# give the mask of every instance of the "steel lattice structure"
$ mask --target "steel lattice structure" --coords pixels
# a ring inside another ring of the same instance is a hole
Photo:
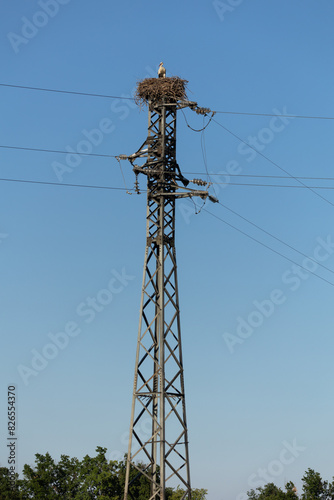
[[[188,443],[181,336],[175,241],[175,198],[201,196],[204,200],[209,194],[205,191],[198,191],[186,188],[189,182],[182,175],[176,160],[176,123],[177,109],[188,105],[187,103],[167,102],[150,102],[149,108],[148,138],[138,152],[128,158],[131,162],[136,176],[140,173],[147,175],[147,234],[140,312],[128,454],[124,500],[132,499],[131,490],[136,480],[142,474],[149,480],[151,487],[151,495],[148,500],[165,500],[166,487],[178,484],[185,490],[184,499],[191,499],[191,492]],[[133,467],[138,470],[137,476],[130,481],[130,471]],[[147,158],[142,167],[133,162],[139,158]]]

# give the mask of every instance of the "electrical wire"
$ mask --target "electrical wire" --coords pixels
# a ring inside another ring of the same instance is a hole
[[[201,134],[201,148],[202,152],[203,162],[205,169],[208,182],[212,183],[208,168],[207,159],[206,147],[205,136],[205,128],[203,128]],[[203,124],[204,122],[204,116],[203,118]]]
[[[0,145],[0,148],[4,149],[21,150],[27,151],[66,154],[71,154],[84,156],[88,156],[110,158],[118,158],[118,155],[113,155],[93,153],[75,152],[53,149],[36,148],[4,145]],[[324,180],[334,181],[334,177],[305,177],[301,176],[297,177],[291,176],[252,175],[242,174],[226,174],[230,177],[262,178],[293,179],[297,180],[301,179],[306,180]],[[235,184],[227,182],[213,182],[213,184],[224,184],[252,186],[275,187],[299,187],[319,189],[332,189],[332,187],[314,186],[287,186],[271,185],[249,184]],[[199,175],[207,175],[209,179],[213,176],[221,176],[225,173],[218,173],[208,172],[206,157],[206,152],[203,151],[203,142],[202,145],[202,151],[206,172],[184,172],[184,174]]]
[[[207,162],[206,144],[205,139],[205,129],[204,127],[201,133],[201,145],[203,160],[205,168],[208,181],[208,187],[211,185],[214,192],[215,197],[217,198],[217,194],[215,189],[211,178],[209,172]],[[204,122],[204,116],[203,118],[203,124]],[[203,206],[203,208],[205,204],[204,202]]]
[[[330,190],[334,189],[334,186],[318,186],[290,185],[268,184],[245,183],[221,182],[215,182],[212,184],[223,185],[241,186],[254,187],[267,187],[282,188],[286,188],[307,189],[325,189]]]
[[[19,85],[8,84],[0,83],[0,86],[14,88],[31,90],[47,92],[58,93],[78,95],[93,97],[108,98],[116,99],[131,100],[136,100],[132,97],[126,97],[109,95],[93,93],[88,93],[75,91],[71,91],[55,89],[35,87]]]
[[[27,183],[32,184],[49,185],[53,186],[72,187],[74,187],[96,189],[113,190],[128,191],[127,189],[125,188],[119,187],[105,186],[89,185],[73,184],[65,183],[61,183],[42,181],[30,180],[16,179],[4,178],[0,178],[1,183],[2,182],[6,182]],[[134,191],[134,189],[130,189],[129,191],[133,191]]]
[[[212,114],[208,121],[208,122],[205,126],[204,124],[205,116],[203,116],[203,127],[200,129],[196,129],[190,126],[186,117],[185,113],[183,109],[181,109],[181,111],[184,117],[187,127],[191,129],[192,131],[197,132],[201,132],[205,130],[208,126],[212,120],[213,116],[214,116],[215,112],[212,112]]]
[[[303,256],[309,258],[308,256],[285,242],[271,233],[263,229],[259,226],[249,220],[220,202],[218,202],[219,205],[228,210],[232,213],[239,217],[263,232],[286,246],[291,249]],[[208,171],[205,141],[205,133],[204,128],[201,134],[201,144],[204,164],[208,178],[211,181],[210,175]],[[325,266],[319,263],[320,266],[334,274],[334,272]],[[226,185],[230,183],[220,183],[215,182],[214,184],[224,184]],[[288,186],[290,187],[294,187],[301,188],[305,186]],[[274,187],[289,187],[287,186],[279,186],[275,185]],[[309,259],[316,263],[318,262],[311,258]],[[240,184],[241,185],[256,185],[254,184]],[[217,199],[217,194],[214,189],[214,191]],[[238,184],[232,183],[234,185],[238,185]],[[333,187],[327,189],[334,189]]]
[[[231,224],[215,214],[211,212],[205,208],[202,209],[215,218],[219,220],[228,226],[252,240],[276,254],[282,257],[286,260],[294,264],[303,269],[309,273],[324,281],[334,287],[334,283],[324,278],[300,264],[291,259],[280,252],[267,245],[245,232]]]
[[[192,174],[207,175],[208,179],[214,184],[229,185],[252,186],[261,187],[276,187],[318,189],[334,189],[334,187],[322,186],[309,186],[305,185],[295,186],[277,185],[244,183],[222,182],[212,182],[211,176],[217,176],[224,175],[221,173],[209,173],[207,165],[205,141],[205,137],[201,136],[201,144],[204,163],[206,171],[205,173],[191,172],[183,172],[186,174]],[[20,150],[37,152],[41,152],[63,154],[71,154],[76,155],[109,158],[118,158],[118,156],[105,154],[76,152],[53,149],[36,148],[4,145],[0,145],[0,148],[5,149]],[[334,181],[334,178],[310,177],[279,176],[268,176],[237,174],[227,174],[231,177],[267,178],[288,179],[292,178],[298,181],[299,179],[310,180],[330,180]]]
[[[121,173],[125,184],[125,188],[117,188],[100,186],[80,185],[75,184],[55,183],[40,181],[35,181],[16,179],[12,179],[0,178],[0,181],[27,182],[45,184],[65,186],[82,187],[87,187],[105,189],[122,189],[126,191],[134,191],[134,189],[126,187],[126,184],[123,172],[121,168]],[[260,187],[269,187],[290,188],[309,188],[306,186],[297,186],[275,185],[259,184],[227,183],[219,183],[215,182],[211,184],[227,185],[240,186],[244,186],[251,187],[249,186]],[[334,187],[320,186],[313,186],[314,189],[326,189],[330,190],[334,189]]]
[[[244,116],[250,115],[248,116],[257,116],[278,117],[294,118],[305,119],[313,119],[330,120],[334,120],[334,117],[319,116],[297,115],[274,114],[266,113],[253,113],[245,112],[223,111],[215,111],[215,113],[220,114],[245,115]]]
[[[93,93],[55,89],[19,85],[0,83],[0,86],[3,87],[32,90],[38,91],[59,93],[103,98],[129,100],[136,101],[133,97],[118,96],[105,94]],[[254,113],[246,112],[226,111],[218,110],[214,113],[221,114],[227,114],[249,116],[265,116],[272,117],[279,116],[289,118],[307,119],[326,120],[334,120],[334,117],[324,116],[297,115],[280,114],[280,115],[268,113]]]
[[[211,176],[220,176],[224,174],[220,173],[209,173],[207,163],[205,141],[205,137],[201,136],[201,145],[204,164],[206,171],[205,173],[193,172],[183,172],[186,174],[193,174],[206,175],[210,181],[212,185],[225,185],[255,187],[267,187],[290,188],[301,188],[313,190],[314,189],[327,189],[329,190],[334,189],[332,186],[309,186],[300,182],[300,179],[307,180],[325,180],[334,181],[334,178],[310,177],[280,176],[272,176],[266,175],[262,176],[258,175],[232,174],[227,174],[231,177],[263,178],[291,179],[291,178],[302,184],[297,186],[289,185],[266,184],[223,182],[218,182],[212,181]],[[108,158],[118,158],[118,156],[113,155],[93,153],[73,152],[53,149],[35,148],[4,145],[0,145],[0,148],[5,149],[52,153],[61,154],[71,154],[85,156]],[[317,193],[316,194],[331,204],[331,202]],[[272,163],[273,162],[261,153],[259,153]],[[286,172],[286,171],[274,163],[279,168]]]
[[[231,174],[222,172],[220,173],[212,173],[211,171],[210,176],[223,176],[225,175],[229,177],[236,177],[257,178],[268,178],[287,179],[291,179],[291,176],[281,176],[265,175],[243,174]],[[295,178],[297,179],[312,180],[327,180],[334,181],[334,177],[307,177],[299,176]],[[189,172],[185,171],[182,173],[189,175],[204,175],[207,173],[201,172]]]
[[[206,175],[212,184],[231,185],[266,187],[276,187],[318,189],[333,189],[333,187],[321,186],[308,186],[304,184],[299,186],[293,186],[244,183],[222,182],[213,182],[211,178],[213,176],[218,176],[225,175],[222,173],[213,173],[208,171],[206,154],[205,137],[201,136],[201,145],[204,164],[206,172],[183,172],[186,174]],[[36,148],[4,145],[0,145],[0,148],[4,149],[19,150],[37,152],[41,152],[61,154],[71,154],[76,155],[118,159],[118,156],[114,155],[93,153],[75,152],[53,149]],[[281,176],[259,175],[233,174],[228,174],[229,177],[263,178],[292,179],[299,181],[300,179],[307,180],[325,180],[334,181],[334,178],[328,177],[307,177]],[[270,161],[267,157],[264,157]]]
[[[109,158],[117,158],[117,156],[104,154],[90,153],[73,152],[60,150],[56,150],[37,148],[24,147],[16,146],[0,145],[0,148],[7,149],[22,150],[40,152],[55,153],[66,154],[70,154],[86,156],[102,157]]]
[[[59,183],[43,181],[28,180],[18,179],[0,178],[0,182],[12,182],[33,184],[57,186],[68,187],[73,187],[93,189],[114,190],[130,192],[135,190],[119,187],[107,186],[87,185],[63,183]],[[199,207],[198,213],[203,210],[232,228],[280,256],[293,263],[326,282],[334,286],[334,284],[287,257],[285,255],[262,242],[224,220],[203,207]],[[219,202],[218,203],[223,207],[255,227],[301,255],[309,259],[330,272],[334,273],[333,271],[305,254],[259,226],[235,211]],[[141,194],[147,191],[141,191]],[[192,199],[196,209],[197,207]]]
[[[322,199],[327,203],[333,206],[334,206],[334,203],[333,203],[329,200],[318,193],[311,187],[309,187],[296,177],[291,174],[286,170],[273,161],[262,153],[260,152],[233,132],[213,118],[213,121],[219,126],[243,143],[256,152],[256,153],[264,158],[273,165],[288,175],[299,183],[304,186],[317,196]]]
[[[207,163],[206,145],[205,142],[205,130],[203,129],[201,133],[201,146],[203,161],[205,169],[208,182],[211,182],[210,174],[209,173]]]
[[[125,178],[121,164],[121,162],[119,158],[117,158],[117,160],[119,164],[119,166],[123,180],[124,184],[127,194],[131,195],[134,193],[131,193],[127,186]]]
[[[270,232],[266,230],[261,227],[240,214],[232,209],[228,207],[220,202],[218,202],[218,204],[227,210],[240,218],[271,237],[292,250],[303,256],[316,263],[321,267],[334,274],[334,271],[312,258],[297,249],[291,245],[285,242],[281,239],[277,237]]]
[[[298,186],[268,185],[255,184],[217,183],[214,184],[227,184],[249,186],[303,188],[309,189],[314,193],[325,201],[334,206],[334,204],[314,191],[312,189],[334,189],[334,187],[318,186],[314,187],[305,185],[300,179],[313,179],[334,180],[331,178],[321,178],[295,177],[288,172],[217,121],[211,116],[207,124],[200,129],[195,129],[190,126],[182,109],[182,111],[187,125],[191,130],[202,133],[201,143],[205,168],[209,179],[210,175],[208,171],[207,165],[205,143],[205,136],[203,139],[203,133],[212,120],[229,133],[252,149],[275,166],[287,174],[291,178],[302,184]],[[94,97],[130,100],[134,100],[134,98],[93,93],[88,93],[55,89],[6,84],[0,83],[0,86],[14,88],[48,92]],[[13,182],[70,187],[97,189],[117,190],[130,192],[127,188],[107,186],[86,185],[40,181],[18,179],[0,178],[1,182]],[[302,266],[280,252],[272,248],[229,223],[220,217],[206,209],[201,207],[206,212],[220,221],[285,259],[333,286],[333,283]],[[71,153],[68,151],[12,146],[8,146],[2,145],[1,148],[52,153],[71,154],[79,154],[86,156],[117,158],[115,155],[111,155],[88,153]],[[333,271],[314,260],[285,242],[239,214],[228,207],[219,202],[222,207],[228,210],[291,249],[315,262],[320,266],[333,273]],[[228,111],[215,111],[215,113],[240,115],[259,116],[278,116],[277,114],[236,112]],[[312,119],[333,120],[333,117],[296,115],[279,115],[285,117],[307,119]],[[284,176],[255,176],[245,175],[242,177],[259,177],[284,178]],[[213,175],[222,175],[220,174],[210,174]]]

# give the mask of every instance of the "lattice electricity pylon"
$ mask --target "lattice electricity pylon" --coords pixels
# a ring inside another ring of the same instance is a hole
[[[120,155],[120,159],[127,159],[131,161],[136,176],[140,173],[147,175],[147,237],[142,288],[132,407],[124,500],[135,498],[131,493],[131,489],[135,488],[136,482],[143,474],[150,483],[150,496],[147,500],[165,500],[166,487],[178,484],[186,491],[182,499],[191,499],[191,492],[183,365],[182,355],[175,241],[175,198],[199,196],[203,199],[209,198],[213,201],[217,201],[206,192],[187,188],[189,181],[183,177],[176,161],[176,121],[177,109],[196,103],[158,102],[149,102],[149,118],[148,137],[137,153],[130,156]],[[139,158],[147,158],[142,166],[133,163]],[[196,184],[207,185],[204,181],[193,180]],[[138,472],[131,480],[134,467]]]

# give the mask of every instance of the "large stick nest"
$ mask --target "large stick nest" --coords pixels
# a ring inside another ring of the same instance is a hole
[[[149,101],[154,102],[172,102],[174,103],[180,100],[187,100],[186,88],[189,81],[176,77],[167,77],[165,78],[147,78],[138,82],[134,97],[137,104],[141,106],[148,103]]]

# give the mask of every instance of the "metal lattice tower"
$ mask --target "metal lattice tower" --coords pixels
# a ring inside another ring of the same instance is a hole
[[[124,500],[135,498],[131,494],[131,487],[142,474],[149,480],[151,488],[150,500],[165,500],[166,487],[178,484],[185,490],[184,499],[191,499],[188,440],[186,413],[182,351],[175,242],[175,198],[198,196],[205,200],[209,193],[187,188],[189,181],[183,177],[176,161],[176,123],[177,109],[196,103],[164,102],[149,102],[149,114],[148,137],[138,152],[128,157],[122,155],[118,158],[131,160],[136,177],[139,173],[147,175],[147,212],[146,245],[135,370]],[[140,158],[147,158],[142,167],[133,162]],[[137,476],[131,480],[130,473],[132,467],[138,470]],[[202,182],[194,180],[198,185]]]

